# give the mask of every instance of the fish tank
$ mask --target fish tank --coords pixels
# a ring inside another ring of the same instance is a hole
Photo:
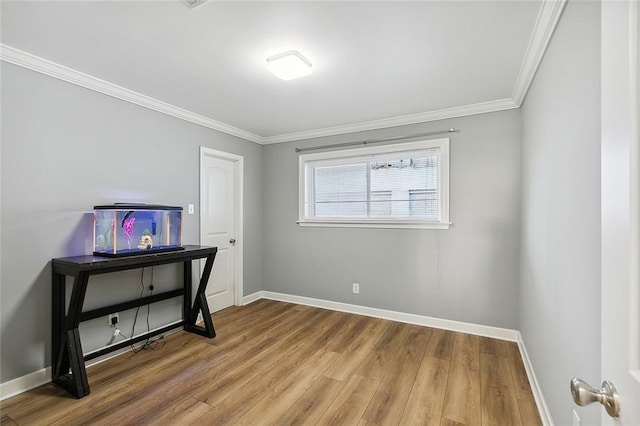
[[[182,241],[182,207],[144,204],[117,203],[110,205],[102,205],[94,206],[94,234],[93,238],[94,246],[93,255],[112,257],[130,256],[168,251],[183,250]]]

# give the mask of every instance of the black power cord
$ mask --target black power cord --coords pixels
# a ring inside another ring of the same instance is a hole
[[[143,344],[136,348],[132,343],[131,348],[132,352],[136,353],[141,351],[145,349],[149,349],[154,350],[162,348],[164,346],[164,342],[162,342],[162,345],[158,346],[158,341],[162,339],[162,335],[160,338],[152,340],[148,337]],[[135,313],[131,335],[134,336],[135,334],[135,329],[140,309],[140,306],[138,306]],[[139,298],[141,299],[143,297],[145,288],[144,281],[144,268],[142,268],[141,277],[140,284],[141,282],[141,290]],[[153,284],[153,274],[154,270],[152,265],[151,270],[151,277],[149,285],[150,295],[151,297],[153,294],[154,287]],[[147,331],[148,334],[150,331],[150,324],[149,320],[150,312],[150,304],[147,304],[147,313],[146,317]]]

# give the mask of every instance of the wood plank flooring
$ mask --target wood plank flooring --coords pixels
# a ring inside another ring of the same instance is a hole
[[[78,401],[52,383],[0,402],[1,425],[159,424],[176,425],[293,425],[304,424],[339,425],[541,425],[540,420],[516,343],[280,302],[261,300],[247,306],[229,308],[213,315],[218,336],[210,340],[184,331],[167,336],[159,349],[128,353],[87,368],[91,394]]]

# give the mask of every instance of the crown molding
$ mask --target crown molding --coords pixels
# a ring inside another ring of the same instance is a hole
[[[498,100],[444,109],[422,113],[408,115],[339,126],[286,134],[272,136],[263,138],[263,144],[270,144],[293,141],[351,133],[371,130],[375,130],[394,127],[440,120],[466,116],[512,109],[519,106],[510,99]]]
[[[512,94],[512,98],[519,108],[522,104],[539,66],[567,2],[567,0],[543,0],[530,38]]]
[[[535,75],[566,4],[567,0],[543,0],[513,89],[511,98],[497,100],[445,109],[319,129],[269,136],[265,137],[209,118],[119,86],[0,43],[0,60],[56,78],[147,108],[205,127],[260,144],[271,144],[338,135],[371,130],[375,130],[453,118],[519,108],[522,104]]]
[[[103,80],[39,57],[0,43],[0,60],[46,75],[140,106],[192,123],[257,143],[262,143],[262,137],[252,133],[209,118],[156,99],[133,91]]]
[[[270,144],[337,135],[369,130],[374,130],[399,126],[453,118],[519,108],[522,104],[546,50],[568,0],[542,0],[541,6],[513,89],[511,98],[504,99],[433,111],[359,123],[300,132],[263,137],[263,144]]]

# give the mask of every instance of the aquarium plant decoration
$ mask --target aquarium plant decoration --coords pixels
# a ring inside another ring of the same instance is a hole
[[[134,211],[130,211],[125,214],[125,215],[122,222],[122,227],[124,232],[127,237],[128,244],[128,248],[131,249],[131,240],[133,233],[133,229],[135,221],[135,217],[129,217],[133,212]]]

